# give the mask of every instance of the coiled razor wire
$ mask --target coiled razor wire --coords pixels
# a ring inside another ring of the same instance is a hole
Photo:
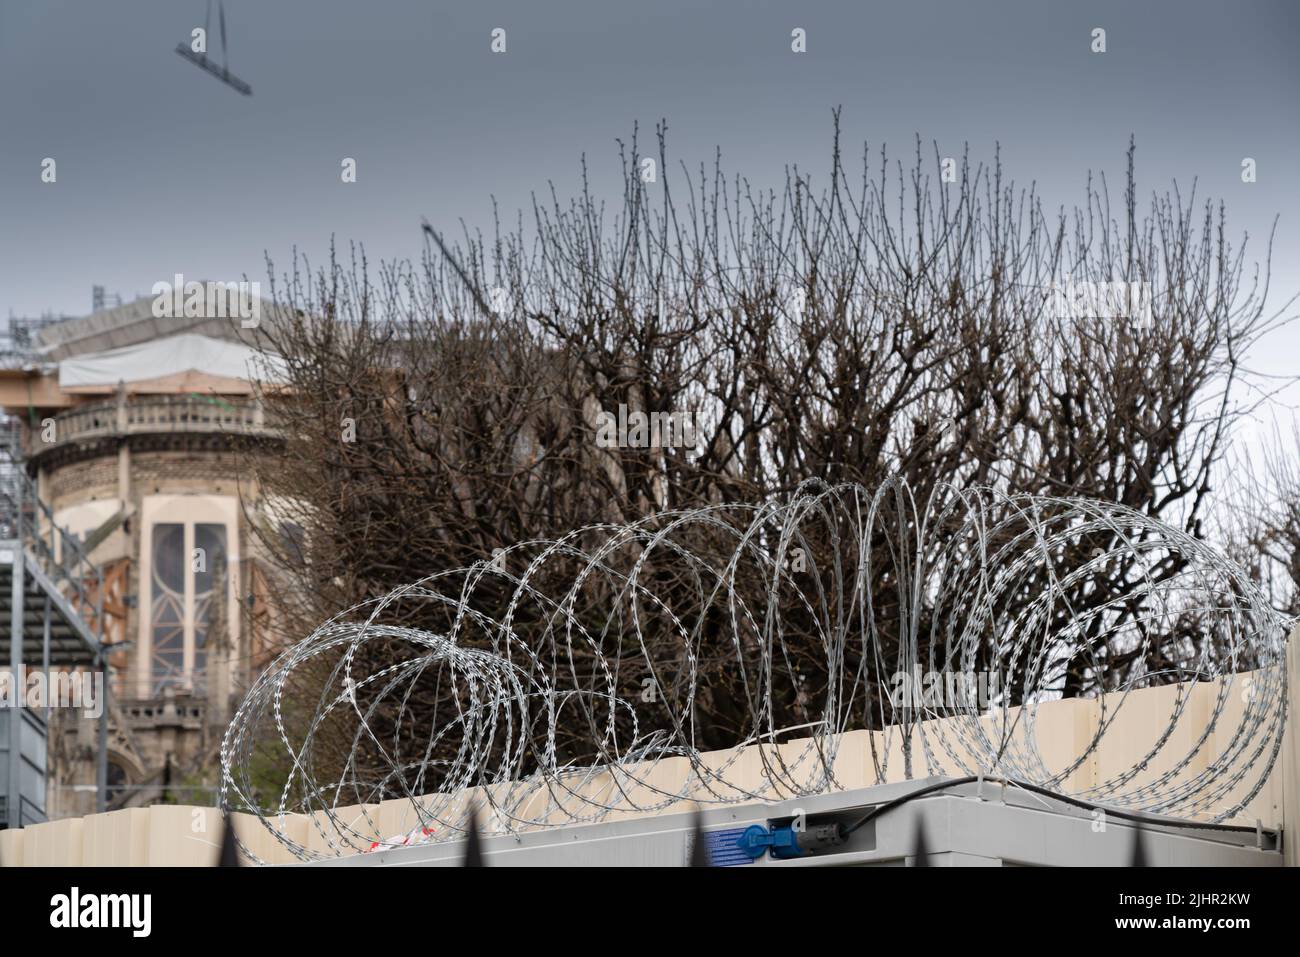
[[[867,783],[923,776],[983,774],[1025,781],[1090,802],[1212,821],[1228,820],[1262,788],[1279,751],[1285,719],[1287,620],[1271,607],[1247,573],[1202,540],[1116,503],[940,487],[922,502],[901,479],[877,489],[807,482],[786,501],[665,511],[630,524],[595,524],[554,540],[521,543],[488,561],[432,575],[346,611],[291,647],[258,678],[230,723],[222,744],[223,806],[252,813],[300,860],[348,855],[400,842],[459,839],[477,807],[496,831],[512,832],[656,812],[685,800],[711,805],[783,799],[844,788],[846,768],[865,763]],[[1168,684],[1168,721],[1145,742],[1116,741],[1115,722],[1133,690]],[[1065,747],[1039,724],[1039,704],[1076,695],[1095,699],[1097,719],[1090,740]],[[705,751],[720,673],[727,677],[735,739]],[[1107,739],[1123,757],[1110,774],[1081,771]],[[319,840],[294,841],[281,824],[288,813],[307,813]],[[404,801],[401,834],[385,834],[379,801]]]

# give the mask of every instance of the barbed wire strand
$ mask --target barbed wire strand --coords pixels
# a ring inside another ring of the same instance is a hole
[[[1090,802],[1218,822],[1243,810],[1264,785],[1281,746],[1286,704],[1285,641],[1288,624],[1243,571],[1212,545],[1117,503],[940,487],[922,503],[901,479],[874,489],[806,482],[787,501],[666,511],[629,524],[593,524],[556,540],[519,543],[492,560],[431,575],[337,616],[288,649],[255,681],[227,729],[221,748],[223,808],[255,814],[292,856],[304,860],[353,854],[396,843],[461,838],[476,803],[499,833],[657,813],[687,800],[706,806],[769,801],[843,789],[847,762],[862,757],[872,783],[922,776],[983,774],[1021,780]],[[1122,742],[1123,765],[1093,784],[1076,780],[1103,746],[1135,689],[1170,684],[1169,718],[1146,749]],[[1043,755],[1040,705],[1067,696],[1084,679],[1097,703],[1097,726],[1063,763]],[[711,694],[702,667],[732,669],[749,726],[728,750],[702,751],[699,700]],[[912,695],[923,672],[967,691],[984,679],[987,700]],[[374,804],[397,798],[409,803],[407,837],[382,834]],[[279,825],[290,812],[307,814],[325,850],[293,841]],[[800,662],[811,647],[823,656],[824,689],[811,689]],[[709,640],[709,655],[730,644],[729,659],[703,661],[705,631],[722,617],[727,633]],[[436,615],[447,627],[433,631],[401,625],[415,614]],[[778,728],[792,698],[807,721]],[[591,750],[583,761],[563,756],[576,736]],[[592,595],[602,596],[603,623],[590,613]],[[285,777],[268,795],[267,768]],[[634,664],[642,693],[627,692]],[[730,552],[696,544],[731,542]],[[845,732],[874,728],[864,741]]]

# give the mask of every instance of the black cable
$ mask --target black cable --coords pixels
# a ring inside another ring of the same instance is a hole
[[[1244,833],[1255,833],[1257,829],[1249,826],[1217,824],[1193,821],[1175,820],[1153,820],[1148,817],[1073,798],[1027,782],[995,777],[968,776],[927,786],[875,807],[853,823],[842,827],[841,834],[846,837],[870,821],[887,811],[920,797],[950,788],[981,781],[1012,786],[1087,810],[1101,810],[1108,816],[1152,826]]]

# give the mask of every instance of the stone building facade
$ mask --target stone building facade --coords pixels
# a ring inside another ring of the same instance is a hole
[[[59,526],[81,544],[103,575],[101,629],[109,654],[108,808],[172,801],[193,804],[212,803],[219,780],[218,744],[231,710],[272,649],[269,571],[259,559],[253,523],[275,523],[247,465],[251,448],[277,442],[276,431],[265,422],[252,380],[256,351],[239,325],[224,319],[162,325],[152,316],[146,299],[50,327],[41,332],[41,352],[21,367],[0,370],[0,398],[8,415],[21,422],[26,469]],[[95,723],[72,712],[56,716],[50,725],[48,812],[52,819],[96,810]]]

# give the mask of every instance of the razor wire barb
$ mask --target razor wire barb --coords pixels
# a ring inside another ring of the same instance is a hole
[[[784,501],[661,512],[629,524],[593,524],[555,540],[520,543],[492,560],[434,574],[345,611],[290,647],[255,682],[227,729],[221,748],[223,807],[257,815],[278,841],[303,860],[352,854],[409,840],[453,840],[463,835],[473,805],[485,809],[490,829],[508,833],[659,811],[685,800],[708,806],[783,799],[843,788],[848,767],[865,762],[867,784],[928,775],[986,774],[1026,781],[1090,802],[1215,821],[1231,818],[1260,791],[1277,757],[1285,721],[1287,620],[1271,607],[1247,573],[1206,542],[1117,503],[940,487],[922,501],[897,479],[877,488],[807,482]],[[1101,749],[1134,690],[1167,684],[1168,722],[1109,776],[1086,785],[1073,776]],[[728,749],[702,750],[698,703],[711,690],[702,679],[705,629],[721,627],[728,660],[717,661],[743,690],[744,727]],[[1062,757],[1058,740],[1046,755],[1038,706],[1066,696],[1082,674],[1095,690],[1097,723],[1089,741]],[[811,640],[825,664],[811,692],[797,655]],[[287,813],[305,813],[319,840],[295,841],[280,824]],[[990,676],[978,700],[950,692],[974,687],[977,673]],[[400,828],[377,805],[398,801]],[[785,725],[792,702],[808,720]],[[433,615],[440,627],[411,627]],[[934,694],[933,674],[949,692]],[[589,611],[595,595],[605,616]]]

